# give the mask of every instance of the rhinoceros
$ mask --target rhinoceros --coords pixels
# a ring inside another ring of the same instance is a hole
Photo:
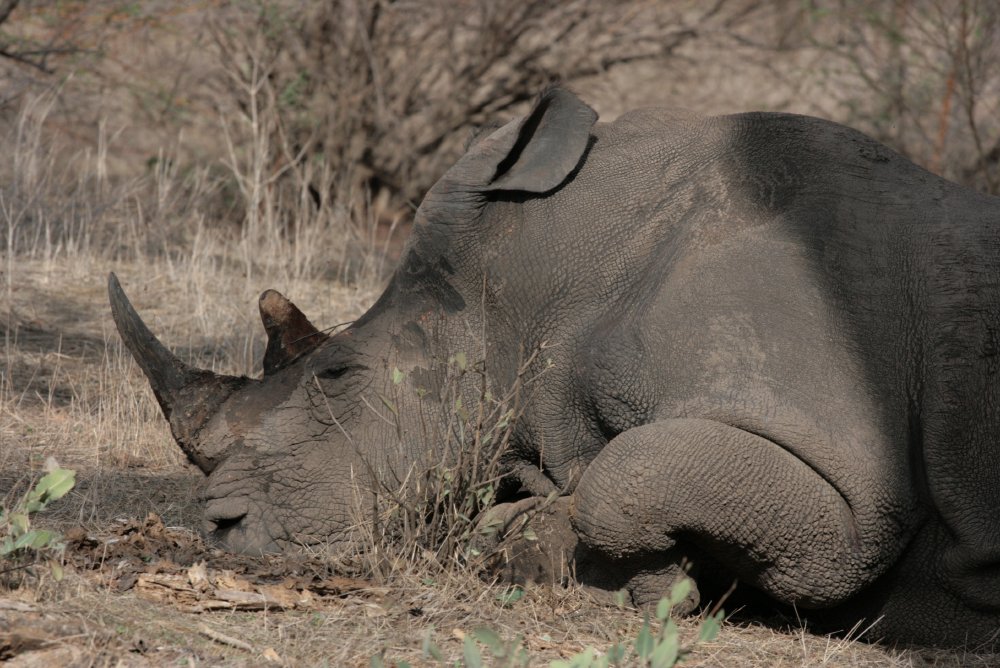
[[[372,308],[340,334],[324,335],[284,296],[268,290],[259,304],[268,336],[262,379],[229,377],[189,367],[169,352],[141,322],[112,274],[111,309],[123,339],[149,380],[178,445],[206,475],[206,531],[230,551],[258,552],[348,541],[352,499],[366,475],[402,478],[429,447],[419,421],[450,406],[400,404],[396,421],[369,409],[378,396],[425,391],[455,351],[471,354],[500,391],[515,382],[526,350],[546,349],[531,362],[539,372],[513,433],[507,470],[522,495],[562,495],[575,539],[639,605],[656,600],[689,564],[699,587],[722,574],[821,620],[870,620],[883,638],[929,644],[995,643],[1000,617],[1000,200],[940,179],[858,131],[826,120],[777,112],[707,117],[658,109],[633,110],[606,124],[576,95],[558,86],[541,94],[527,115],[482,131],[423,199],[399,267]]]

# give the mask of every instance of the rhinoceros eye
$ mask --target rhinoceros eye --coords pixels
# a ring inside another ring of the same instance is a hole
[[[343,376],[354,367],[347,365],[342,365],[328,368],[321,371],[316,374],[318,378],[326,380],[331,380],[339,378]]]

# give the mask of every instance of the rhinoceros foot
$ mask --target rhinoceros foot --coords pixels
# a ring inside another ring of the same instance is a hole
[[[488,557],[487,569],[502,582],[522,585],[528,583],[551,585],[565,585],[574,580],[598,600],[609,604],[622,602],[616,592],[623,590],[628,594],[626,600],[641,608],[655,606],[661,598],[669,594],[674,583],[689,576],[683,558],[671,559],[669,555],[658,555],[657,559],[629,560],[627,564],[610,562],[582,544],[571,524],[571,496],[557,498],[533,497],[494,506],[480,521],[473,547]],[[689,614],[698,607],[700,599],[698,588],[693,582],[689,594],[672,608],[676,614]]]
[[[488,511],[480,522],[473,548],[487,556],[487,570],[502,581],[512,584],[566,584],[574,575],[575,555],[579,548],[579,542],[570,522],[568,497],[549,498],[536,496],[508,503],[499,504]]]

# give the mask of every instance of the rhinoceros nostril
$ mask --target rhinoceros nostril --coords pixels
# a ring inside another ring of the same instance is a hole
[[[236,526],[247,516],[243,514],[236,517],[224,518],[217,518],[209,520],[213,526],[212,531],[218,533],[223,532]]]
[[[248,514],[248,502],[244,499],[221,498],[209,500],[205,510],[206,530],[215,533],[222,532],[237,526]]]

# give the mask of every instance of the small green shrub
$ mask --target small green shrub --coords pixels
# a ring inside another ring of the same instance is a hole
[[[681,646],[678,627],[670,617],[671,610],[688,596],[693,582],[688,578],[684,578],[673,585],[668,596],[661,599],[655,609],[655,615],[660,627],[654,628],[647,614],[636,638],[628,642],[619,642],[611,646],[600,656],[590,647],[570,659],[551,662],[550,668],[606,668],[623,665],[656,668],[672,668],[699,643],[712,641],[719,632],[725,611],[720,610],[710,615],[703,620],[698,637],[693,645]]]
[[[72,489],[75,483],[75,471],[61,468],[54,463],[50,471],[42,477],[28,493],[10,508],[0,506],[0,575],[24,569],[41,562],[47,561],[53,575],[59,581],[63,573],[60,558],[65,547],[58,532],[31,527],[31,515],[44,510],[48,504],[61,498]]]
[[[686,646],[681,645],[677,626],[670,617],[673,607],[685,599],[690,591],[693,582],[686,578],[673,585],[669,594],[660,600],[654,613],[658,624],[653,624],[647,614],[635,639],[624,639],[612,645],[601,654],[591,647],[566,660],[557,660],[549,663],[549,668],[610,668],[614,666],[638,666],[646,668],[671,668],[693,651],[694,647],[699,643],[712,641],[718,634],[725,614],[721,609],[703,619],[696,642]],[[439,647],[433,642],[428,631],[422,643],[423,658],[443,666],[453,665],[468,668],[479,668],[485,664],[483,647],[492,659],[489,664],[501,668],[525,668],[532,663],[521,634],[510,640],[505,640],[495,631],[486,627],[480,627],[464,637],[462,658],[450,664]],[[380,656],[374,656],[371,665],[378,668],[388,665],[405,666],[405,662],[388,663]]]

